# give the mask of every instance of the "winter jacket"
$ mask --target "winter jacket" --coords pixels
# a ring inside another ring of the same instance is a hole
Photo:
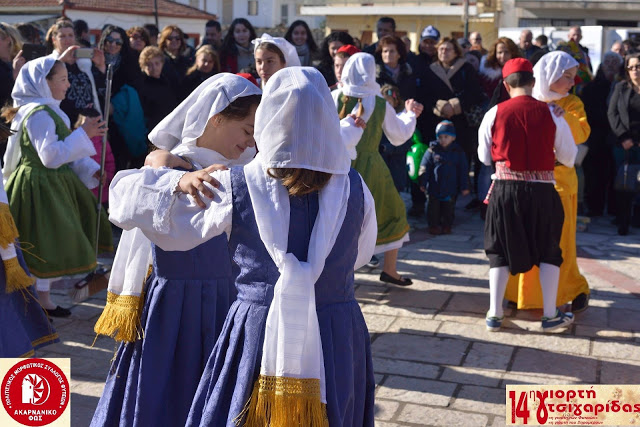
[[[420,165],[419,176],[419,181],[421,186],[425,187],[429,196],[439,198],[453,197],[457,195],[461,192],[468,189],[468,163],[464,152],[460,146],[455,141],[444,149],[437,140],[431,142],[429,148],[425,154]]]

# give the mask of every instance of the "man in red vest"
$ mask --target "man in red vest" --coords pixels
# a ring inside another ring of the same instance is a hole
[[[561,201],[554,187],[554,166],[556,161],[572,168],[577,151],[570,129],[565,119],[552,114],[550,106],[531,97],[534,84],[532,64],[523,57],[507,61],[502,70],[505,87],[511,99],[497,105],[487,112],[480,126],[478,154],[480,161],[487,165],[495,163],[496,173],[492,176],[493,184],[487,196],[488,202],[484,242],[485,250],[490,262],[490,308],[486,317],[487,330],[498,331],[504,318],[502,304],[509,275],[527,272],[535,265],[539,266],[544,305],[542,321],[542,331],[549,331],[567,326],[573,322],[573,314],[560,311],[555,307],[562,253],[559,245],[564,217]]]

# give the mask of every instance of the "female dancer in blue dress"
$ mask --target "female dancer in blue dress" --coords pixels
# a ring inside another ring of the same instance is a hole
[[[28,274],[28,270],[19,247],[15,244],[18,236],[18,231],[8,206],[8,198],[3,186],[0,186],[0,259],[0,318],[0,357],[4,358],[33,356],[36,349],[58,341],[58,336],[51,324],[47,319],[45,312],[35,297],[35,290],[33,286],[35,279]],[[8,127],[0,123],[0,139],[9,137],[12,133]]]
[[[245,421],[247,425],[374,426],[374,380],[368,331],[353,292],[354,269],[368,262],[375,246],[376,228],[374,200],[358,174],[353,169],[341,138],[339,119],[324,79],[317,70],[306,67],[281,69],[269,79],[262,102],[257,111],[255,137],[259,152],[255,160],[247,165],[209,174],[146,169],[142,174],[119,173],[111,185],[112,221],[125,228],[140,227],[149,239],[165,249],[188,249],[226,232],[237,275],[238,300],[232,305],[221,333],[208,362],[191,409],[187,425],[223,426]],[[193,177],[209,182],[196,197],[179,194],[191,191]]]
[[[203,370],[220,332],[229,308],[236,298],[231,262],[225,236],[215,237],[188,251],[166,251],[150,242],[139,230],[124,231],[118,250],[110,282],[107,305],[95,328],[97,333],[109,335],[123,341],[108,376],[104,391],[92,420],[93,426],[114,425],[141,426],[185,424],[190,406]],[[170,150],[187,161],[184,167],[199,169],[213,165],[231,166],[245,164],[255,156],[253,129],[256,108],[260,101],[261,90],[242,77],[224,73],[214,76],[203,83],[151,132],[150,140],[161,149]],[[151,262],[152,270],[143,291],[142,286]],[[143,170],[132,170],[129,174],[140,174]],[[201,262],[211,258],[216,262]]]

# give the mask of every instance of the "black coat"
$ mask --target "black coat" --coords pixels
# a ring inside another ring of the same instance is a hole
[[[0,108],[5,106],[7,102],[11,103],[11,94],[13,87],[14,83],[13,74],[13,69],[12,64],[4,61],[0,60]]]
[[[196,69],[190,74],[185,76],[180,88],[180,102],[185,99],[190,95],[192,91],[196,89],[199,85],[210,77],[216,74],[215,72],[210,73],[206,74]]]
[[[591,133],[587,143],[591,149],[599,145],[608,145],[607,142],[610,142],[612,134],[608,118],[608,99],[612,87],[612,83],[601,75],[597,75],[595,79],[587,84],[584,88],[581,97],[584,104],[585,110],[591,130]]]
[[[174,86],[164,76],[158,79],[145,75],[135,85],[140,99],[144,114],[147,128],[150,131],[179,104],[179,99]]]
[[[433,110],[438,100],[447,100],[458,97],[463,111],[484,103],[486,99],[479,81],[477,73],[471,64],[460,58],[464,63],[455,74],[448,78],[452,89],[432,70],[439,65],[436,63],[432,64],[426,77],[427,81],[422,84],[425,102],[423,115],[428,122],[432,133],[422,136],[426,141],[435,137],[435,125],[445,119],[434,114]],[[464,147],[477,140],[477,130],[469,126],[463,112],[450,118],[456,129],[458,143]]]
[[[417,88],[417,80],[416,76],[413,72],[412,68],[409,64],[405,63],[400,64],[400,71],[398,77],[398,81],[395,82],[383,63],[376,63],[376,81],[381,86],[388,84],[398,87],[402,100],[415,99]]]
[[[630,138],[634,135],[640,134],[640,129],[631,129],[629,114],[629,103],[633,89],[632,84],[625,81],[617,84],[614,89],[609,103],[608,112],[608,120],[612,130],[620,143]],[[633,141],[637,143],[639,141]]]

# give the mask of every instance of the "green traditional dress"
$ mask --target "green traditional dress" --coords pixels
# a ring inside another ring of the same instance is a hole
[[[96,213],[97,199],[67,164],[55,169],[44,167],[31,141],[25,125],[28,117],[41,110],[46,111],[55,122],[58,139],[63,142],[71,133],[64,121],[48,106],[41,106],[33,109],[25,118],[20,142],[21,152],[20,163],[7,182],[6,190],[10,203],[10,208],[20,235],[25,260],[31,273],[38,278],[51,278],[88,273],[96,267],[95,249],[97,212]],[[104,211],[101,215],[99,246],[101,250],[111,251],[113,247],[111,230],[107,215]]]
[[[390,172],[379,151],[379,145],[381,140],[386,110],[386,99],[376,96],[374,110],[369,120],[362,136],[356,147],[357,157],[352,163],[352,167],[360,173],[373,196],[377,218],[378,230],[376,245],[376,253],[399,248],[406,239],[409,227],[406,217],[405,206],[395,186]],[[346,111],[352,111],[358,101],[356,97],[349,97],[346,106]],[[338,97],[338,111],[342,111],[343,105],[341,93]]]

